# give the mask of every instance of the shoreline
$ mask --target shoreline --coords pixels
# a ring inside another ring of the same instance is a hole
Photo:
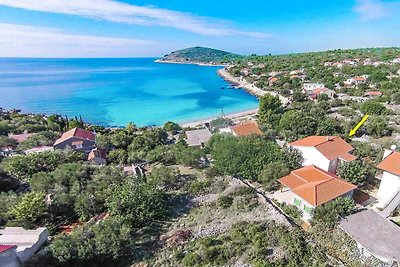
[[[251,109],[239,112],[229,113],[231,114],[225,114],[225,118],[228,118],[234,120],[238,120],[243,119],[250,116],[256,115],[258,112],[258,108],[254,108],[256,109]],[[198,127],[210,122],[215,119],[216,119],[222,116],[214,116],[216,117],[211,117],[207,119],[204,119],[193,121],[183,123],[179,123],[179,126],[180,124],[182,128],[191,128]]]
[[[226,68],[224,68],[217,71],[218,75],[228,82],[235,85],[238,89],[243,89],[249,93],[256,96],[256,97],[260,97],[264,96],[267,92],[262,90],[254,85],[246,81],[239,78],[235,77],[228,72]]]
[[[166,64],[175,64],[192,65],[202,66],[211,67],[226,67],[230,65],[226,64],[216,64],[206,63],[190,61],[184,62],[179,61],[165,60],[158,59],[154,61],[155,63]]]
[[[235,85],[238,89],[242,89],[255,96],[259,98],[267,94],[269,94],[273,96],[278,96],[281,101],[283,105],[287,105],[290,101],[290,99],[279,94],[273,91],[266,91],[259,88],[253,84],[250,83],[243,79],[241,79],[232,75],[227,71],[226,67],[217,71],[218,75],[226,81],[230,83]]]

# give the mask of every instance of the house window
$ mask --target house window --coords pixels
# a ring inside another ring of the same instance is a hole
[[[313,209],[305,205],[304,206],[304,211],[309,212],[307,213],[311,213]]]
[[[83,147],[81,143],[77,144],[74,146],[78,149],[82,148]]]
[[[295,205],[300,207],[301,203],[301,200],[295,198],[294,201],[294,203]]]
[[[77,149],[83,148],[83,141],[74,141],[73,143],[72,141],[72,146],[76,148]]]

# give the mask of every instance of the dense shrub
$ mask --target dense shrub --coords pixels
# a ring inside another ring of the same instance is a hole
[[[312,222],[312,225],[321,224],[327,227],[332,227],[336,225],[340,219],[350,214],[354,208],[355,204],[352,198],[346,197],[342,197],[326,203],[322,205],[317,207],[314,211]]]
[[[229,208],[233,203],[233,198],[230,196],[220,196],[217,201],[218,206],[224,208]]]

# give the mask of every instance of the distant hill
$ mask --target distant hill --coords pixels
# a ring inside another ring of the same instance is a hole
[[[156,62],[175,63],[186,63],[207,64],[221,64],[229,62],[234,59],[240,58],[241,56],[236,54],[220,50],[210,48],[202,47],[191,47],[193,48],[188,48],[172,52],[166,55]]]

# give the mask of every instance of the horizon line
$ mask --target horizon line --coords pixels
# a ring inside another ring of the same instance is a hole
[[[0,59],[135,59],[139,58],[146,59],[157,59],[162,58],[165,54],[162,56],[124,56],[112,57],[114,56],[109,57],[105,56],[87,57],[84,56],[80,57],[63,57],[55,56],[57,57],[49,56],[44,57],[40,56],[1,56],[0,54]],[[301,51],[295,52],[273,53],[259,54],[253,53],[246,55],[241,54],[237,54],[237,55],[245,57],[251,57],[252,55],[261,56],[267,56],[271,55],[274,56],[280,56],[298,54],[327,52],[331,51],[346,50],[372,49],[400,49],[400,45],[398,46],[388,46],[368,47],[346,48],[335,48],[320,50]],[[237,53],[228,51],[222,49],[218,49],[204,46],[193,46],[187,47],[169,52],[168,54],[179,50],[191,48],[200,47],[214,49],[236,54]]]

